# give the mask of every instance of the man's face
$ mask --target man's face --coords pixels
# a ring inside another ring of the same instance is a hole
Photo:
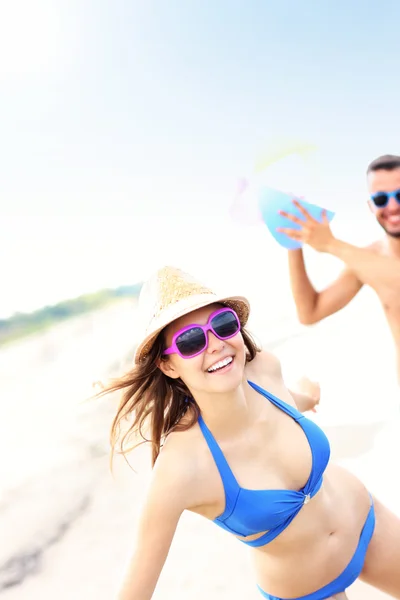
[[[389,236],[400,238],[400,201],[391,195],[384,206],[376,206],[371,198],[369,202],[371,210],[374,214],[378,222]],[[367,179],[370,196],[372,196],[386,192],[393,192],[400,191],[400,167],[392,170],[381,169],[369,173]],[[400,198],[398,194],[396,198]]]

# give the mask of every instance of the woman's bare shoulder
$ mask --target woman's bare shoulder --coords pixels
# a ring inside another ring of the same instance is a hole
[[[266,377],[276,379],[282,379],[281,363],[277,356],[270,352],[265,350],[262,350],[257,353],[256,357],[246,365],[246,369],[248,377],[256,377],[259,379]]]
[[[187,429],[174,431],[168,435],[157,459],[153,471],[153,477],[158,481],[159,485],[173,494],[178,493],[185,499],[185,508],[189,508],[197,503],[199,483],[202,479],[201,474],[205,467],[204,457],[207,449],[201,437],[201,433],[196,423]]]

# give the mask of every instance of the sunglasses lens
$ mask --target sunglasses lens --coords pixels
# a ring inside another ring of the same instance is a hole
[[[400,191],[398,191],[397,193],[396,191],[395,197],[398,203],[400,203]]]
[[[222,312],[215,316],[211,321],[211,325],[216,334],[222,339],[231,337],[238,333],[240,327],[237,319],[234,313],[230,311],[225,311],[227,312]]]
[[[383,207],[387,204],[388,200],[388,198],[387,194],[383,193],[379,194],[378,194],[372,197],[372,199],[376,207]]]
[[[206,341],[205,334],[201,328],[197,327],[194,327],[179,335],[176,341],[176,345],[178,349],[182,356],[187,357],[193,356],[201,351],[206,345]]]

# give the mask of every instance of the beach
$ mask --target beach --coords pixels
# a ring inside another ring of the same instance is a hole
[[[108,432],[118,398],[105,398],[84,402],[93,391],[93,384],[123,370],[132,359],[138,322],[135,302],[125,300],[115,305],[61,324],[48,331],[4,348],[0,351],[1,399],[1,485],[0,508],[0,600],[107,600],[114,598],[133,546],[135,527],[150,469],[149,452],[144,446],[131,454],[130,461],[134,471],[118,458],[111,476],[108,459]],[[393,383],[391,347],[375,298],[366,292],[345,311],[313,327],[300,326],[292,310],[282,313],[279,319],[271,315],[267,318],[256,302],[251,325],[265,341],[264,346],[276,352],[282,361],[285,378],[289,381],[304,373],[321,381],[322,394],[320,410],[312,418],[324,428],[331,441],[333,459],[360,476],[372,492],[400,515],[400,490],[392,477],[400,447],[399,394]],[[184,513],[154,598],[259,598],[246,550],[242,545],[214,525],[194,515]],[[350,599],[385,598],[358,581],[349,591]],[[368,337],[364,332],[368,315]]]
[[[179,267],[222,298],[245,296],[251,303],[248,331],[261,347],[278,355],[288,389],[304,376],[321,384],[321,399],[316,412],[306,414],[329,436],[332,460],[361,478],[370,492],[400,516],[400,487],[396,470],[400,451],[400,391],[393,343],[381,304],[372,290],[363,287],[343,310],[310,327],[298,322],[290,282],[290,250],[302,246],[307,278],[300,262],[295,292],[310,299],[307,279],[317,294],[346,270],[341,283],[313,305],[315,316],[343,304],[363,280],[379,288],[395,337],[398,306],[390,291],[393,277],[390,266],[399,249],[399,123],[396,98],[400,88],[392,83],[397,67],[400,2],[361,2],[103,1],[10,0],[0,3],[0,194],[1,293],[0,298],[0,600],[115,600],[135,545],[138,521],[152,474],[150,448],[145,443],[110,466],[110,431],[121,396],[96,397],[105,382],[131,369],[141,332],[154,318],[169,313],[168,297],[177,302],[193,287],[163,283],[158,307],[149,298],[144,315],[139,316],[137,291],[161,266]],[[154,600],[261,600],[251,564],[249,547],[205,518],[184,512],[154,594]],[[348,592],[349,600],[384,600],[386,596],[357,581]],[[319,221],[327,218],[337,246],[293,206],[295,198]],[[329,521],[330,549],[339,547],[347,532]],[[380,258],[361,251],[381,239]],[[385,32],[385,44],[376,44],[376,31]],[[243,444],[256,439],[243,431]],[[276,467],[274,456],[266,456],[266,464]],[[318,463],[311,447],[311,468]]]

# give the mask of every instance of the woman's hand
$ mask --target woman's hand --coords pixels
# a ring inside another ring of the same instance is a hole
[[[319,405],[321,392],[319,383],[311,380],[307,377],[304,376],[296,382],[293,391],[291,388],[290,392],[294,399],[299,411],[304,412],[308,411],[317,412],[315,408]]]
[[[311,380],[307,377],[303,376],[298,382],[298,387],[299,391],[306,395],[310,397],[310,404],[312,412],[316,412],[316,406],[318,406],[320,402],[321,390],[319,383]]]

